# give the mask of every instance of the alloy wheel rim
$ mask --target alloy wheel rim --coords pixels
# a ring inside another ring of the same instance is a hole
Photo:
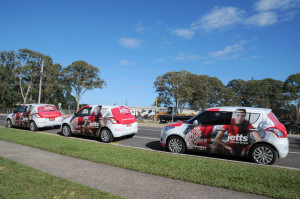
[[[267,147],[262,147],[264,146],[257,148],[254,152],[254,159],[257,163],[264,164],[268,164],[273,161],[274,156],[273,152]]]
[[[30,124],[30,130],[33,131],[34,129],[34,125],[32,121]]]
[[[183,146],[182,142],[178,139],[176,138],[171,140],[170,139],[169,145],[170,151],[177,153],[178,153],[182,150]]]
[[[101,139],[106,142],[108,141],[110,136],[109,137],[109,132],[107,130],[103,130],[101,134]]]
[[[64,126],[63,130],[63,134],[66,136],[70,135],[69,134],[69,128],[66,126]]]

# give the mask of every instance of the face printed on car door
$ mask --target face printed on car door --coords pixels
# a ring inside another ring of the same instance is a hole
[[[73,116],[72,120],[71,121],[71,129],[73,133],[78,134],[84,133],[84,126],[85,122],[88,118],[90,114],[90,112],[92,108],[90,107],[86,107],[77,112],[77,114]]]

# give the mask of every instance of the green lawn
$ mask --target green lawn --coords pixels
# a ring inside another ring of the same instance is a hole
[[[94,198],[113,199],[122,198],[109,193],[106,193],[89,187],[66,180],[62,178],[56,177],[32,168],[26,166],[0,157],[0,198],[18,198],[18,199],[22,198],[26,199],[31,198],[39,198],[44,199],[49,198],[64,199],[62,198],[75,199]]]
[[[191,182],[234,190],[238,191],[251,193],[278,198],[300,198],[300,171],[269,167],[258,165],[249,165],[241,163],[221,161],[208,159],[156,152],[154,151],[142,150],[99,143],[90,142],[54,136],[35,133],[16,129],[0,128],[0,139],[18,143],[74,157],[142,172],[171,178]]]

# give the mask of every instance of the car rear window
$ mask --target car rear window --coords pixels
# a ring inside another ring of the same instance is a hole
[[[45,105],[47,106],[42,106],[38,107],[38,111],[39,113],[42,112],[47,112],[58,111],[55,106],[51,105]]]
[[[119,107],[117,108],[112,108],[111,111],[113,115],[113,117],[117,120],[118,120],[119,123],[123,124],[127,124],[136,122],[136,118],[131,114],[130,110],[126,107]]]
[[[268,115],[269,119],[273,122],[275,126],[278,125],[282,124],[280,122],[274,114],[275,113],[272,112],[268,113]]]

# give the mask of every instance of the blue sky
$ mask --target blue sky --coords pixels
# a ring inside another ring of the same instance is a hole
[[[75,61],[82,60],[100,68],[101,76],[107,83],[106,88],[87,91],[83,97],[80,103],[95,104],[110,104],[125,105],[127,99],[128,106],[151,106],[154,102],[157,95],[153,86],[156,77],[170,71],[186,70],[199,75],[207,75],[218,78],[226,85],[231,79],[241,79],[245,80],[271,78],[284,81],[289,75],[300,72],[300,0],[262,0],[252,1],[230,0],[212,0],[208,1],[192,0],[113,0],[109,1],[49,0],[38,1],[28,0],[0,0],[0,50],[4,51],[26,48],[51,56],[55,63],[60,63],[64,68]]]

